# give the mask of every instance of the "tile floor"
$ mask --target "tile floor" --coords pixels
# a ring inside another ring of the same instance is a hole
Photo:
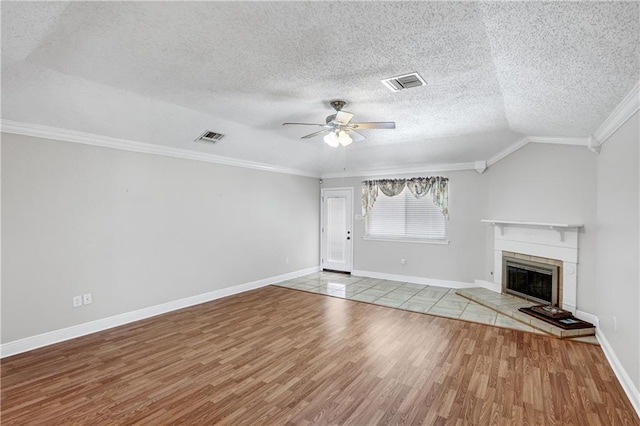
[[[566,330],[526,314],[519,311],[519,308],[527,306],[534,306],[540,303],[526,301],[512,295],[502,294],[483,288],[467,288],[456,290],[456,294],[470,300],[507,316],[526,325],[530,325],[535,328],[546,332],[557,337],[564,338],[575,338],[579,336],[590,337],[595,333],[595,328]],[[597,340],[594,336],[591,340]]]
[[[455,294],[456,289],[415,284],[380,279],[357,277],[343,274],[327,272],[319,272],[274,284],[279,286],[353,300],[371,303],[405,310],[464,320],[542,334],[542,332],[463,297]]]

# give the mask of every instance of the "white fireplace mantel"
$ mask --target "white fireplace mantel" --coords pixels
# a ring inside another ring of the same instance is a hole
[[[583,225],[579,224],[547,223],[483,219],[482,222],[494,225],[494,283],[502,286],[502,252],[505,251],[559,260],[563,263],[562,273],[563,279],[563,287],[561,307],[574,313],[576,309],[577,290],[578,234]]]
[[[531,222],[499,220],[487,219],[483,219],[482,222],[489,223],[495,226],[499,229],[501,235],[504,235],[504,227],[510,226],[529,227],[537,227],[547,229],[551,229],[555,231],[559,234],[560,241],[564,242],[564,231],[576,229],[583,227],[583,224],[572,224],[550,223]]]

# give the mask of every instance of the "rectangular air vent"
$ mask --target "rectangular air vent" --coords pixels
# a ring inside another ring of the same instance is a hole
[[[202,141],[206,142],[215,143],[223,138],[226,135],[210,131],[206,131],[195,140],[197,141]]]
[[[387,79],[381,80],[384,85],[394,92],[402,90],[426,85],[425,81],[418,73],[414,72],[415,73],[406,74],[392,77]]]

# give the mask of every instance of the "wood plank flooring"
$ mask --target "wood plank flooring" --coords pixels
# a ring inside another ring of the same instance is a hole
[[[335,424],[372,425],[376,424],[477,425],[493,424],[536,425],[640,425],[638,419],[599,347],[522,332],[443,318],[270,286],[4,359],[1,364],[2,425],[109,424],[219,424],[284,425]]]

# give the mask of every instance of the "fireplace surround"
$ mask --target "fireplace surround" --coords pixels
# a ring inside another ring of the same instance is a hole
[[[557,300],[559,307],[575,314],[576,308],[578,278],[577,274],[578,252],[578,234],[583,225],[571,224],[524,222],[486,219],[482,221],[494,225],[494,256],[493,281],[497,288],[501,290],[503,283],[503,252],[513,253],[515,257],[524,260],[530,260],[545,259],[542,263],[551,262],[559,266],[557,274],[558,282],[558,291]]]

